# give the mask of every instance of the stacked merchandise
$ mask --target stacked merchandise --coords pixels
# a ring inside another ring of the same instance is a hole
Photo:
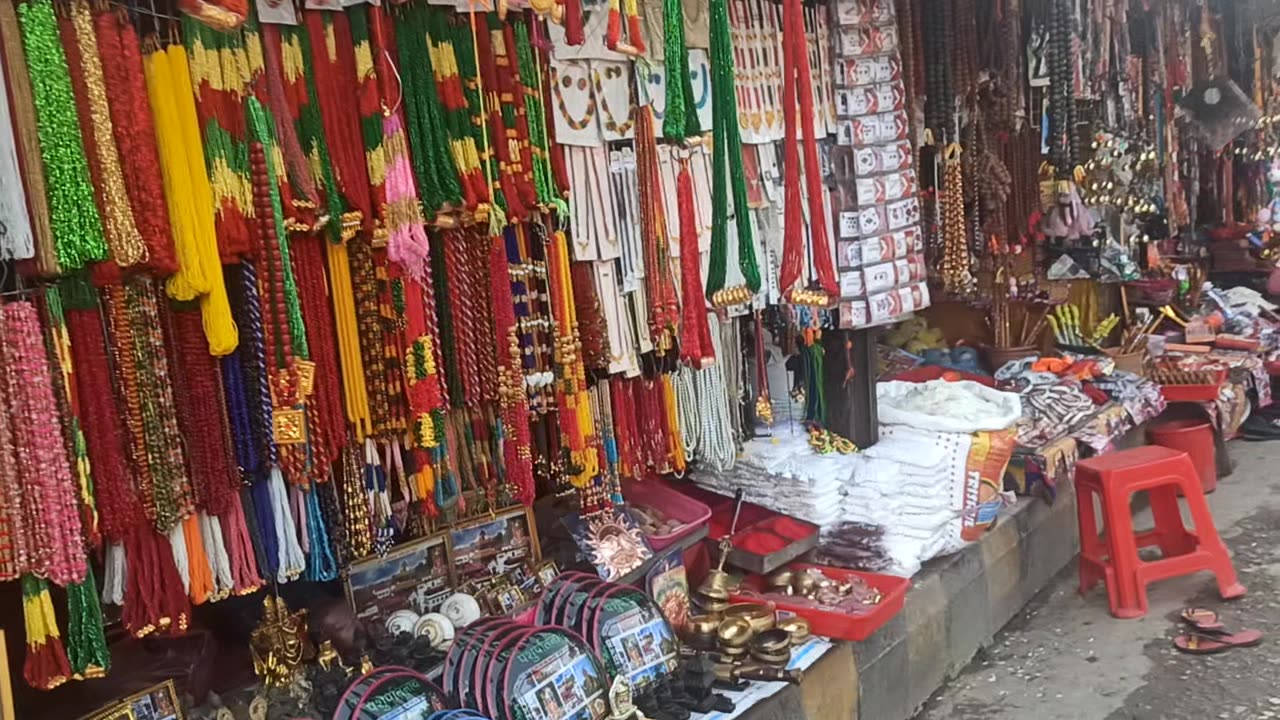
[[[837,175],[853,180],[837,198],[838,211],[841,320],[843,328],[887,323],[930,305],[918,193],[920,189],[911,139],[911,124],[894,3],[889,0],[862,2],[847,0],[837,3],[836,14],[840,26],[837,35],[837,147],[833,149],[831,161]]]
[[[835,453],[823,455],[815,453],[802,428],[793,433],[782,427],[775,429],[775,437],[770,439],[756,439],[745,444],[743,454],[732,469],[723,471],[699,471],[693,475],[694,482],[700,487],[722,495],[732,496],[737,489],[745,490],[747,501],[774,511],[810,522],[825,530],[836,525],[845,515],[846,501],[843,481],[850,476],[855,456]]]
[[[1002,504],[1001,483],[1013,446],[1012,427],[1020,415],[1018,397],[971,382],[934,381],[920,383],[892,382],[878,384],[881,442],[852,458],[853,471],[847,478],[845,521],[884,527],[880,542],[890,564],[886,571],[911,577],[926,560],[956,551],[981,536]]]

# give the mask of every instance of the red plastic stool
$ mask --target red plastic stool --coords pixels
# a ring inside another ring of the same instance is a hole
[[[1157,423],[1152,425],[1147,433],[1152,444],[1186,452],[1191,458],[1205,494],[1215,491],[1217,482],[1215,440],[1213,428],[1207,421],[1194,419],[1183,419]]]
[[[1225,544],[1221,541],[1190,458],[1183,452],[1159,446],[1148,446],[1106,454],[1077,463],[1075,478],[1081,546],[1078,589],[1084,595],[1101,580],[1105,581],[1112,614],[1119,618],[1143,617],[1148,609],[1146,586],[1152,582],[1205,570],[1215,573],[1221,596],[1226,599],[1242,596],[1247,590],[1239,583]],[[1148,491],[1156,528],[1135,534],[1132,524],[1129,498],[1137,491]],[[1184,528],[1177,495],[1179,488],[1184,495],[1194,523],[1194,531]],[[1159,545],[1164,557],[1148,563],[1139,557],[1138,549]],[[1094,504],[1095,497],[1099,499],[1106,526],[1100,536]]]

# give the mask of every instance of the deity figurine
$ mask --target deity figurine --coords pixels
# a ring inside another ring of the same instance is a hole
[[[623,675],[618,675],[614,680],[608,694],[610,713],[607,720],[645,720],[644,716],[640,713],[633,701],[633,690],[630,681]]]
[[[294,673],[306,657],[313,654],[308,637],[304,609],[292,614],[284,601],[272,595],[267,595],[263,601],[263,618],[250,635],[250,648],[255,672],[267,686],[283,688],[291,685]]]

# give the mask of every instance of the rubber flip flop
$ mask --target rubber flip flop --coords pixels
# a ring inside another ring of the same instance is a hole
[[[1187,608],[1182,611],[1181,616],[1182,620],[1198,630],[1213,632],[1219,632],[1223,630],[1224,626],[1218,619],[1216,612],[1203,608]]]
[[[1195,655],[1205,655],[1221,653],[1236,648],[1256,646],[1262,642],[1263,637],[1261,632],[1256,630],[1245,630],[1232,634],[1206,634],[1194,633],[1175,638],[1173,642],[1176,649],[1183,653]]]

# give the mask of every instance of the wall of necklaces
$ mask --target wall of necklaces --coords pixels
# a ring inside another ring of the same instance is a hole
[[[584,3],[574,0],[503,4],[284,2],[27,0],[0,4],[4,102],[0,110],[0,578],[21,583],[26,632],[25,682],[41,690],[108,672],[103,609],[131,636],[181,634],[193,625],[193,607],[298,581],[340,581],[354,562],[557,495],[570,500],[588,551],[610,533],[638,537],[617,512],[623,480],[732,464],[741,441],[774,416],[767,358],[788,359],[798,416],[822,422],[823,330],[836,327],[839,302],[870,323],[922,306],[917,216],[893,9],[887,0],[840,4],[842,29],[828,6],[743,0]],[[851,186],[854,163],[873,163],[872,184]],[[604,572],[626,549],[592,555]]]

